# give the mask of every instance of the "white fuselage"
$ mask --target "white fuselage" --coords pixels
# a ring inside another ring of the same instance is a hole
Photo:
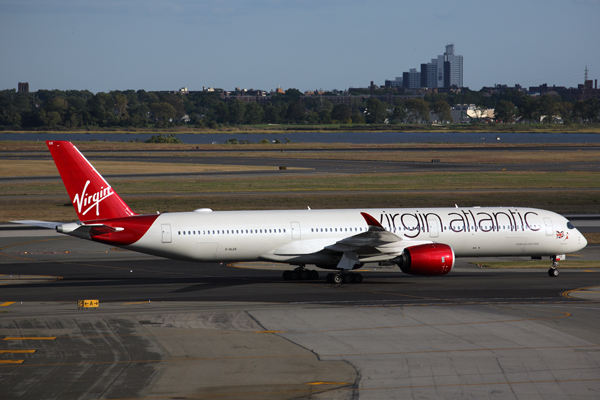
[[[582,249],[588,243],[582,234],[563,217],[555,213],[539,209],[494,207],[484,208],[383,209],[294,210],[290,211],[237,211],[215,212],[208,210],[200,210],[193,212],[161,214],[146,233],[137,242],[125,247],[142,252],[170,258],[201,261],[244,261],[265,260],[295,264],[310,264],[329,263],[327,257],[315,254],[338,241],[367,231],[368,227],[360,212],[366,212],[378,220],[385,229],[400,237],[403,248],[424,243],[436,242],[450,245],[457,257],[508,256],[551,256],[564,254]]]

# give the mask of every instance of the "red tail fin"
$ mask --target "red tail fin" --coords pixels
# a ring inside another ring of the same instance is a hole
[[[71,142],[63,141],[46,141],[47,144],[80,221],[89,221],[127,217],[136,215],[88,161]]]

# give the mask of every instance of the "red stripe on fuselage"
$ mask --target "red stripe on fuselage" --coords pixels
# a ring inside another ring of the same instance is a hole
[[[91,232],[90,235],[92,240],[108,244],[119,245],[129,245],[134,243],[141,239],[146,233],[158,217],[160,215],[140,215],[132,217],[120,218],[107,220],[95,221],[95,223],[100,223],[115,228],[123,228],[123,231],[105,233],[94,235]]]

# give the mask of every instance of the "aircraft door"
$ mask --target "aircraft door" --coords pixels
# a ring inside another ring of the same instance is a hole
[[[301,233],[300,226],[299,222],[291,222],[292,238],[293,239],[301,239]]]
[[[552,236],[554,233],[553,229],[552,220],[549,218],[544,218],[546,229],[546,236]]]
[[[439,228],[438,221],[436,220],[430,220],[429,222],[428,220],[429,227],[429,231],[431,239],[432,238],[438,238],[439,236]]]
[[[161,227],[161,242],[164,243],[171,243],[172,241],[171,229],[171,225],[169,224],[162,224]]]

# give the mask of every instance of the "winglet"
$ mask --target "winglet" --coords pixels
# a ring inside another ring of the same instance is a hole
[[[363,212],[361,212],[361,214],[369,226],[369,227],[373,227],[377,228],[384,229],[384,228],[374,217],[367,213]]]

